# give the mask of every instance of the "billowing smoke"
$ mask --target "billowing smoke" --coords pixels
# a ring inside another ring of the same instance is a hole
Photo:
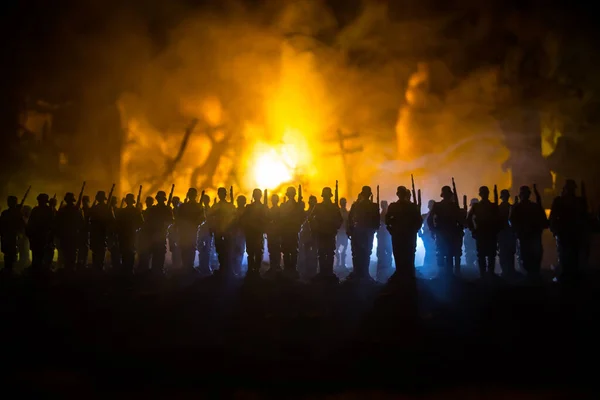
[[[257,8],[230,1],[218,9],[197,11],[189,14],[169,32],[165,48],[140,65],[132,90],[122,93],[119,99],[119,108],[126,137],[122,160],[122,189],[133,192],[141,182],[146,188],[167,187],[173,181],[181,193],[190,185],[209,190],[231,183],[242,190],[271,183],[257,178],[256,171],[278,169],[279,164],[264,164],[259,155],[272,152],[292,173],[278,175],[277,183],[304,183],[308,193],[319,194],[321,186],[332,186],[339,178],[341,196],[355,195],[362,184],[381,185],[382,198],[394,198],[396,185],[409,184],[410,172],[414,173],[426,199],[437,197],[440,186],[456,177],[460,192],[475,193],[480,182],[505,186],[510,183],[509,175],[499,167],[509,155],[503,145],[500,130],[492,113],[498,88],[498,70],[491,67],[478,70],[465,77],[456,78],[443,62],[419,57],[421,47],[433,46],[437,34],[428,27],[414,22],[397,22],[392,19],[386,2],[363,1],[349,21],[343,21],[323,1],[269,2]],[[344,143],[345,148],[363,148],[360,152],[348,153],[343,164],[336,136],[338,130],[346,134],[357,132],[359,136]],[[185,130],[196,117],[199,121],[185,142]]]

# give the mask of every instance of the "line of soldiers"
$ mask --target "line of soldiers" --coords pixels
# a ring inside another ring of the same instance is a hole
[[[462,255],[463,236],[470,235],[464,239],[468,265],[471,243],[474,244],[477,263],[482,277],[495,274],[496,256],[498,256],[503,276],[510,278],[516,276],[515,259],[516,254],[522,268],[530,279],[539,279],[543,254],[542,233],[549,228],[556,239],[562,280],[568,280],[576,277],[581,263],[580,258],[594,226],[594,220],[588,212],[584,184],[581,196],[576,195],[577,186],[574,180],[567,180],[561,195],[554,199],[548,219],[542,205],[541,196],[533,184],[533,192],[536,201],[531,201],[532,191],[529,186],[522,186],[513,203],[510,203],[511,196],[508,190],[502,190],[499,197],[497,187],[494,187],[494,200],[490,202],[490,189],[485,186],[480,187],[479,192],[480,200],[472,199],[470,208],[467,212],[466,195],[463,199],[463,208],[459,207],[456,187],[444,186],[441,192],[442,201],[429,204],[426,229],[422,233],[427,258],[433,243],[436,247],[437,264],[444,275],[460,274],[460,259]],[[465,234],[465,227],[471,232]]]
[[[472,203],[467,212],[465,195],[461,209],[453,179],[453,187],[443,186],[440,202],[429,201],[429,214],[421,216],[420,192],[410,191],[404,186],[398,187],[396,203],[379,202],[379,187],[375,203],[370,186],[364,186],[349,211],[345,199],[338,200],[337,181],[335,193],[328,186],[322,190],[320,203],[311,195],[307,211],[302,198],[302,188],[288,187],[285,200],[280,206],[277,194],[271,196],[271,207],[267,206],[268,192],[255,188],[249,205],[244,196],[238,196],[236,208],[233,203],[233,189],[219,188],[214,204],[203,191],[199,199],[197,189],[190,188],[183,202],[173,195],[174,185],[169,196],[163,190],[145,200],[146,208],[141,207],[141,187],[136,201],[134,194],[127,194],[118,208],[116,197],[101,191],[96,194],[94,204],[83,194],[85,182],[77,200],[73,193],[67,193],[59,208],[47,194],[40,194],[28,218],[24,218],[23,207],[28,191],[19,205],[15,196],[8,196],[8,207],[0,216],[0,234],[6,270],[11,272],[17,257],[19,236],[25,233],[29,240],[32,254],[32,271],[48,270],[58,246],[59,260],[68,272],[85,267],[91,249],[93,270],[104,270],[106,251],[110,252],[112,268],[123,273],[163,273],[168,242],[172,256],[172,262],[184,271],[212,275],[213,248],[217,254],[219,268],[215,273],[225,276],[242,275],[243,252],[247,252],[248,266],[247,277],[257,277],[264,257],[265,236],[270,260],[269,274],[281,274],[294,278],[299,277],[298,265],[303,265],[304,277],[336,281],[334,263],[337,255],[337,270],[344,269],[348,241],[351,246],[353,270],[348,280],[371,281],[369,267],[375,234],[378,241],[378,279],[414,277],[417,237],[421,235],[426,249],[426,261],[432,258],[431,245],[435,242],[437,263],[443,276],[459,274],[465,228],[469,229],[475,244],[478,264],[482,275],[494,274],[495,260],[498,254],[503,274],[510,276],[516,273],[514,260],[517,247],[522,268],[533,278],[539,275],[542,257],[542,232],[550,226],[556,238],[564,278],[576,275],[581,247],[585,240],[582,227],[590,222],[585,196],[576,196],[576,183],[568,180],[563,193],[554,200],[549,222],[534,184],[535,202],[530,201],[531,190],[525,185],[512,205],[508,190],[501,190],[499,205],[497,188],[494,186],[494,202],[490,201],[490,190],[483,185],[479,191],[480,200]],[[395,273],[392,266],[392,255],[396,265]],[[199,266],[195,268],[196,253]]]

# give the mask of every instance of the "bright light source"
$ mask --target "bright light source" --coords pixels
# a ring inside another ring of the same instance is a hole
[[[283,157],[271,148],[270,150],[260,153],[254,162],[254,178],[258,187],[262,188],[273,189],[284,183],[292,180],[293,176],[293,170],[285,161]]]

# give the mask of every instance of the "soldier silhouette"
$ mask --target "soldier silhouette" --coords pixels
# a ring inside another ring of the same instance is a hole
[[[90,208],[90,220],[89,224],[90,234],[90,246],[92,253],[92,264],[95,271],[102,271],[104,267],[107,245],[107,237],[114,224],[114,215],[111,207],[106,203],[107,197],[105,191],[98,191],[95,198],[97,203]]]
[[[205,215],[202,206],[197,200],[198,194],[196,188],[189,188],[186,197],[188,201],[179,206],[175,215],[175,225],[177,226],[178,246],[181,253],[182,265],[184,269],[187,273],[195,272],[194,265],[196,254],[197,235],[199,227],[205,220]]]
[[[242,270],[243,258],[246,247],[245,236],[244,237],[243,224],[244,216],[246,209],[247,200],[245,196],[241,195],[236,198],[237,207],[235,211],[235,217],[231,226],[232,232],[232,266],[235,275],[240,276],[242,275]]]
[[[500,230],[498,236],[498,251],[499,261],[502,271],[502,277],[512,278],[516,274],[515,263],[515,258],[517,243],[517,239],[514,231],[509,222],[511,211],[513,206],[510,203],[510,192],[504,188],[500,193],[501,202],[498,207]]]
[[[49,244],[46,248],[45,255],[45,259],[44,264],[49,267],[53,266],[52,265],[57,245],[54,227],[53,227]],[[49,205],[52,211],[53,221],[54,221],[56,216],[57,210],[57,203],[56,194],[51,198],[49,200]],[[57,261],[57,265],[62,265],[62,259],[61,254],[58,254]]]
[[[467,226],[465,229],[463,239],[465,252],[465,256],[466,266],[469,268],[478,268],[477,259],[477,248],[476,241],[473,234]],[[469,203],[470,209],[480,201],[476,198],[472,198]]]
[[[77,261],[77,265],[78,269],[83,269],[87,267],[88,263],[88,258],[90,245],[89,240],[89,229],[90,209],[91,211],[90,202],[90,197],[86,195],[82,197],[82,224],[79,230],[78,243]]]
[[[24,225],[22,229],[18,235],[17,246],[19,257],[18,263],[19,267],[24,268],[30,265],[31,261],[30,252],[30,243],[25,231],[25,226],[27,225],[32,209],[29,205],[24,205],[21,209]]]
[[[318,253],[317,244],[311,230],[311,225],[309,222],[317,204],[317,199],[315,196],[311,195],[308,202],[308,209],[305,213],[305,219],[301,227],[299,238],[300,255],[298,263],[298,268],[302,277],[307,279],[311,279],[317,274],[318,264]]]
[[[66,271],[71,272],[75,270],[77,261],[77,254],[79,242],[81,234],[80,229],[82,229],[84,221],[82,212],[76,204],[75,194],[68,192],[64,198],[64,206],[57,211],[56,218],[56,233],[59,245],[59,252],[62,256],[62,260]]]
[[[8,208],[0,213],[0,236],[2,253],[4,254],[4,271],[9,274],[12,274],[14,265],[17,258],[17,250],[18,236],[25,230],[25,223],[22,212],[21,207],[19,206],[17,197],[13,196],[8,196],[7,201]]]
[[[387,281],[392,273],[392,257],[393,253],[392,246],[392,239],[389,231],[386,227],[386,217],[388,210],[388,202],[384,200],[385,201],[381,201],[381,205],[380,226],[377,232],[377,279],[380,281]]]
[[[415,256],[417,244],[417,236],[423,222],[419,206],[409,201],[407,194],[411,192],[404,186],[398,186],[397,191],[398,201],[391,203],[386,213],[385,224],[387,229],[391,235],[394,257],[396,265],[396,270],[392,276],[393,279],[398,279],[405,280],[414,278],[415,272]]]
[[[121,270],[121,257],[119,245],[118,235],[116,229],[116,225],[113,223],[108,233],[107,238],[108,248],[110,253],[110,257],[111,267],[116,271]],[[109,205],[116,220],[120,211],[118,203],[118,199],[116,196],[112,196]]]
[[[341,273],[347,272],[346,260],[347,256],[347,251],[349,243],[349,239],[347,233],[347,228],[348,216],[349,212],[347,208],[347,202],[346,198],[340,198],[340,210],[342,217],[343,221],[342,225],[338,231],[336,238],[336,256],[337,260],[336,265],[336,270]]]
[[[37,196],[38,205],[32,209],[31,214],[26,227],[26,232],[30,242],[32,254],[32,269],[36,272],[40,272],[51,267],[47,262],[47,258],[48,248],[52,246],[54,218],[54,213],[49,204],[49,195],[42,193]]]
[[[497,236],[500,229],[498,206],[489,200],[490,191],[488,187],[483,186],[479,188],[479,195],[482,199],[477,203],[473,204],[467,216],[467,225],[473,236],[476,242],[478,264],[481,276],[482,278],[487,274],[492,276],[495,275],[495,268],[497,248]]]
[[[280,223],[281,244],[281,248],[283,256],[284,272],[286,275],[294,279],[298,277],[297,265],[298,261],[299,241],[299,232],[305,219],[304,204],[302,201],[296,201],[296,189],[293,187],[288,187],[286,191],[287,201],[280,207],[281,225]]]
[[[370,258],[372,251],[375,232],[379,229],[380,222],[379,205],[372,202],[372,192],[370,186],[363,186],[362,190],[358,197],[358,199],[351,207],[349,214],[347,232],[351,242],[352,251],[353,269],[352,273],[348,277],[349,280],[364,280],[373,281],[369,273]]]
[[[215,248],[218,256],[219,266],[218,275],[225,277],[230,277],[234,275],[231,263],[232,259],[231,253],[232,249],[232,227],[235,217],[235,209],[232,203],[226,201],[227,193],[227,188],[221,187],[216,191],[219,201],[211,207],[208,220],[210,229],[214,237]]]
[[[171,253],[171,265],[172,269],[176,270],[180,269],[182,265],[181,252],[179,245],[178,230],[177,226],[179,207],[182,204],[180,199],[177,195],[172,198],[173,213],[174,221],[168,228],[167,236],[168,246]],[[196,233],[194,236],[198,235]]]
[[[422,228],[419,232],[419,236],[422,240],[425,251],[423,265],[429,267],[436,265],[436,254],[435,241],[433,233],[430,229],[427,220],[429,215],[435,203],[435,200],[429,200],[428,205],[428,213],[422,215],[423,222]]]
[[[210,198],[208,195],[204,194],[201,200],[204,222],[198,227],[197,244],[199,263],[198,270],[202,276],[207,276],[212,274],[211,263],[213,252],[213,239],[207,218],[210,214]]]
[[[156,276],[162,275],[164,271],[166,252],[166,238],[168,226],[173,223],[173,216],[171,207],[166,204],[167,200],[167,194],[163,191],[158,191],[155,197],[156,204],[149,209],[144,219],[150,234],[151,242],[151,266],[152,274]]]
[[[452,276],[453,270],[455,266],[455,258],[460,257],[458,250],[462,244],[464,224],[464,218],[458,204],[453,199],[454,196],[452,190],[449,186],[443,186],[441,192],[442,201],[435,203],[428,217],[427,222],[430,229],[435,235],[437,255],[437,262],[441,275]],[[456,266],[456,274],[460,273],[458,266]]]
[[[247,206],[243,216],[242,225],[244,232],[246,244],[246,250],[248,258],[248,276],[258,276],[262,262],[264,253],[264,236],[268,223],[268,211],[267,206],[261,203],[263,192],[259,189],[254,189],[252,196],[254,202]]]
[[[117,216],[116,225],[116,230],[118,234],[120,252],[122,259],[121,265],[123,274],[132,274],[134,270],[136,247],[136,232],[143,226],[143,218],[140,209],[136,205],[135,195],[129,192],[125,197],[125,208],[121,209]]]
[[[561,267],[561,273],[560,277],[561,281],[566,281],[578,278],[581,259],[581,255],[589,226],[589,218],[586,207],[585,199],[576,195],[577,184],[571,179],[567,179],[561,195],[555,198],[552,204],[550,216],[550,228],[556,239],[558,253],[559,263]]]
[[[280,228],[281,220],[281,212],[279,204],[279,197],[276,193],[271,196],[271,207],[268,211],[267,234],[267,244],[269,255],[269,263],[270,265],[268,273],[272,274],[281,272],[281,226]]]
[[[514,205],[511,213],[510,220],[511,225],[515,231],[518,240],[521,260],[524,268],[529,279],[539,279],[543,254],[542,239],[542,234],[544,230],[548,228],[548,222],[544,210],[541,205],[530,201],[531,191],[528,186],[521,186],[519,194],[519,203]]]
[[[338,280],[333,270],[336,247],[336,238],[338,230],[342,226],[343,220],[339,207],[331,200],[333,196],[331,188],[325,187],[322,191],[322,195],[323,201],[315,206],[309,221],[312,235],[315,239],[318,250],[318,255],[319,271],[316,279],[337,282]]]
[[[142,211],[142,215],[144,222],[138,232],[138,269],[141,275],[148,273],[150,267],[150,261],[152,257],[152,234],[150,230],[150,226],[147,222],[148,215],[154,204],[154,198],[148,195],[145,200],[146,209]]]

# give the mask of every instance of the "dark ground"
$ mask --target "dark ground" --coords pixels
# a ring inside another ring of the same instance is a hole
[[[346,283],[334,286],[267,281],[247,282],[240,280],[226,284],[213,277],[191,283],[177,278],[155,282],[149,280],[125,281],[109,277],[70,277],[58,273],[40,280],[25,276],[2,280],[0,298],[1,338],[5,381],[24,392],[37,391],[48,393],[123,393],[150,394],[154,397],[190,394],[224,393],[245,399],[253,393],[276,393],[278,398],[342,392],[351,397],[386,398],[392,393],[427,394],[440,398],[554,398],[534,395],[566,393],[568,398],[578,398],[596,387],[600,309],[600,276],[591,273],[577,286],[565,287],[548,281],[542,285],[508,284],[499,279],[484,282],[417,280],[415,285],[378,285],[356,286]],[[368,396],[359,390],[381,390]]]

